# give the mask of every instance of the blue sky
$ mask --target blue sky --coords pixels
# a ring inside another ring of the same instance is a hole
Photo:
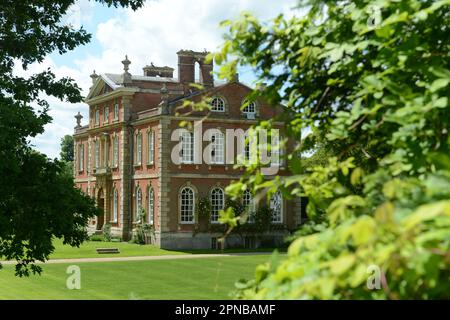
[[[142,67],[152,62],[156,65],[168,65],[177,68],[176,52],[181,49],[203,50],[214,51],[221,45],[223,30],[218,27],[221,20],[237,18],[242,10],[250,11],[263,20],[276,17],[280,13],[292,15],[296,0],[206,0],[202,1],[180,0],[147,0],[144,7],[134,12],[129,9],[108,7],[86,0],[79,0],[62,22],[81,26],[92,34],[91,42],[63,55],[56,53],[49,55],[41,64],[32,66],[27,72],[17,70],[26,74],[37,72],[49,67],[54,71],[57,77],[71,76],[83,90],[83,94],[87,96],[91,82],[90,75],[95,68],[97,73],[120,73],[122,69],[121,61],[126,53],[131,61],[130,70],[132,74],[142,74]],[[35,148],[52,158],[59,157],[60,141],[65,134],[72,134],[75,123],[74,115],[79,111],[84,115],[83,124],[87,123],[87,105],[83,103],[71,104],[48,97],[51,108],[50,114],[53,118],[53,122],[45,127],[45,133],[29,141]],[[250,85],[255,78],[250,68],[239,70],[241,81]]]

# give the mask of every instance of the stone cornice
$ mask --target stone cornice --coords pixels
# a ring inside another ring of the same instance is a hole
[[[97,104],[122,96],[132,96],[134,93],[139,92],[139,88],[129,87],[122,87],[115,90],[99,96],[94,97],[90,99],[86,99],[84,102],[90,106]]]

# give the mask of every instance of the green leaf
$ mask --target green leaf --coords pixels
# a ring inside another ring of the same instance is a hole
[[[435,92],[447,86],[450,80],[445,78],[441,78],[434,81],[433,82],[430,87],[430,91],[433,92]]]

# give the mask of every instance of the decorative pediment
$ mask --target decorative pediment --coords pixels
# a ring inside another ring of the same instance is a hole
[[[115,90],[118,86],[110,79],[106,76],[105,75],[101,75],[99,76],[98,76],[93,85],[90,89],[88,96],[87,95],[86,100],[92,99],[92,98],[106,94]]]

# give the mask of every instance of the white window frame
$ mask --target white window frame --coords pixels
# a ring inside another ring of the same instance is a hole
[[[142,191],[140,187],[138,185],[135,190],[136,190],[135,193],[135,221],[138,223],[142,221],[139,218],[139,212],[142,207]]]
[[[250,190],[245,190],[243,196],[242,202],[244,206],[248,211],[248,217],[247,221],[250,223],[254,223],[255,222],[255,218],[256,208],[253,195]]]
[[[94,113],[95,121],[95,125],[100,125],[100,111],[98,107],[96,107]]]
[[[243,108],[242,112],[246,115],[248,119],[253,118],[253,120],[256,116],[256,103],[254,102],[250,102]]]
[[[94,164],[96,169],[98,169],[100,166],[100,141],[98,138],[94,143]]]
[[[179,194],[179,223],[182,224],[194,224],[195,222],[195,193],[194,189],[188,186],[184,186],[186,187],[181,188]],[[190,198],[182,198],[186,195]],[[191,203],[185,203],[185,201],[191,201]],[[185,190],[188,194],[183,194]],[[184,208],[183,206],[188,206],[188,208]]]
[[[211,210],[211,218],[210,216],[211,223],[219,223],[220,211],[224,209],[225,205],[225,194],[223,189],[218,187],[216,187],[211,190],[210,194]]]
[[[276,136],[272,136],[271,139],[270,143],[271,147],[272,147],[274,140],[277,145],[276,149],[270,150],[270,159],[272,159],[272,155],[274,154],[278,154],[277,160],[279,161],[277,162],[270,163],[277,166],[282,166],[283,164],[283,158],[282,160],[283,153],[283,149],[281,145],[281,141],[282,141],[281,137]]]
[[[114,105],[113,116],[114,120],[118,120],[119,118],[119,104],[117,99],[114,100]]]
[[[154,164],[154,151],[155,153],[154,146],[154,132],[153,130],[149,130],[147,134],[147,164],[152,165]]]
[[[110,112],[109,107],[107,104],[104,108],[104,113],[103,117],[104,115],[103,123],[109,123],[109,114]]]
[[[113,193],[113,222],[116,223],[118,222],[118,209],[119,205],[118,200],[118,191],[114,186]]]
[[[141,132],[138,132],[136,135],[136,152],[135,165],[141,165],[142,163],[142,136]]]
[[[148,222],[149,224],[154,225],[154,208],[155,210],[154,203],[154,190],[152,186],[149,186],[148,189]]]
[[[273,209],[271,222],[274,223],[282,223],[283,221],[284,206],[283,205],[283,198],[280,190],[279,189],[276,193],[271,196],[270,203],[270,209]]]
[[[80,143],[78,147],[78,164],[79,170],[80,172],[84,171],[84,144],[82,143]]]
[[[225,135],[221,132],[216,132],[211,135],[211,163],[214,164],[224,164],[225,160]]]
[[[194,148],[195,144],[194,141],[194,136],[193,132],[189,131],[182,131],[180,135],[181,145],[181,163],[186,164],[193,164],[194,162]]]
[[[119,140],[118,136],[115,136],[113,139],[113,160],[112,158],[113,166],[114,168],[118,167],[119,153]]]
[[[224,99],[223,99],[219,97],[214,97],[211,102],[211,111],[216,112],[225,112],[225,103]]]

